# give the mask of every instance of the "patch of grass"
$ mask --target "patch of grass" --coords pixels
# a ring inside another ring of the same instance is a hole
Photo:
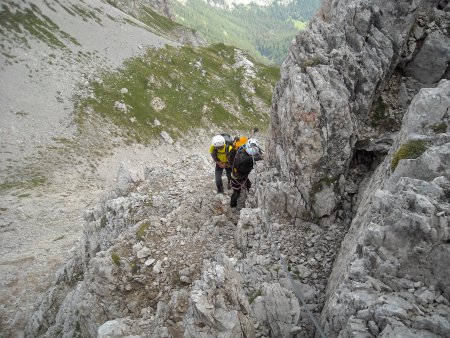
[[[447,129],[447,124],[445,122],[441,122],[432,126],[432,130],[437,134],[444,133],[446,133]]]
[[[395,131],[399,129],[399,123],[394,118],[390,116],[389,111],[389,105],[380,98],[373,107],[371,117],[371,123],[372,127],[378,128],[380,127],[385,130],[390,131]]]
[[[309,67],[314,67],[321,64],[320,58],[318,57],[313,57],[305,61],[301,64],[301,68],[304,70]]]
[[[107,219],[106,215],[103,215],[100,220],[100,226],[101,228],[105,228],[107,224]]]
[[[150,227],[150,223],[147,221],[146,221],[140,225],[138,231],[137,229],[136,235],[138,240],[142,240],[145,234],[146,230]]]
[[[395,171],[396,168],[400,160],[405,159],[416,159],[421,155],[428,149],[428,145],[426,141],[420,140],[412,140],[400,146],[397,152],[395,153],[391,162],[391,171]]]
[[[84,19],[82,20],[86,22],[90,19],[93,20],[97,23],[101,25],[101,20],[96,14],[94,11],[86,9],[79,5],[75,4],[73,5],[71,5],[72,10],[76,13],[81,17]]]
[[[95,98],[82,99],[77,103],[78,111],[76,120],[81,126],[93,111],[117,126],[120,136],[129,141],[146,144],[165,130],[175,139],[186,134],[192,127],[205,127],[212,122],[216,126],[229,129],[250,130],[255,126],[263,130],[268,126],[272,91],[280,73],[278,69],[253,62],[256,79],[246,77],[242,68],[235,69],[235,48],[221,44],[216,44],[208,47],[194,48],[188,46],[177,48],[169,46],[162,49],[148,49],[145,55],[127,60],[122,68],[114,72],[105,72],[99,82],[92,82],[91,87]],[[266,112],[261,112],[258,102],[263,101],[267,106]],[[248,89],[243,83],[253,83],[254,92]],[[161,126],[152,125],[155,118],[161,122]],[[122,93],[121,88],[127,88],[128,93]],[[154,102],[163,102],[158,107]]]
[[[172,274],[171,278],[171,282],[173,286],[181,286],[183,283],[179,275],[177,274],[179,273],[176,273]]]
[[[35,187],[44,185],[47,181],[46,177],[41,176],[37,173],[36,176],[27,177],[23,177],[22,181],[21,177],[13,178],[4,182],[0,183],[0,191],[5,191],[15,189],[30,189]]]
[[[170,32],[176,28],[183,27],[179,24],[158,13],[151,9],[151,7],[143,6],[138,18],[140,21],[144,23],[154,31],[171,35]]]
[[[373,109],[372,118],[372,125],[374,126],[378,126],[381,122],[385,120],[388,115],[388,110],[389,106],[380,98],[377,102]]]
[[[113,252],[112,254],[111,252],[111,258],[114,264],[118,267],[120,267],[120,257],[117,255],[119,254],[117,254]]]
[[[250,295],[248,298],[249,303],[252,304],[256,298],[262,295],[262,292],[259,290],[257,290],[257,291]]]
[[[48,17],[43,14],[36,4],[32,4],[28,7],[23,8],[19,4],[9,1],[1,5],[0,16],[0,35],[4,36],[25,46],[30,47],[26,38],[25,31],[40,41],[46,44],[51,48],[66,49],[65,42],[70,42],[77,45],[81,45],[75,39],[63,31]]]

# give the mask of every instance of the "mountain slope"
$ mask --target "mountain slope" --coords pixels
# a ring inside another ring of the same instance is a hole
[[[250,192],[243,194],[238,210],[229,209],[229,197],[211,192],[213,182],[208,180],[208,154],[192,154],[189,149],[178,161],[155,162],[138,177],[131,171],[121,170],[120,188],[86,214],[83,242],[46,295],[28,325],[28,333],[34,337],[58,334],[105,337],[120,335],[156,337],[398,337],[446,337],[450,335],[450,272],[447,266],[450,256],[449,200],[450,184],[450,141],[448,108],[450,104],[450,84],[447,67],[450,58],[449,37],[450,7],[446,1],[401,1],[336,0],[328,2],[306,32],[298,35],[282,68],[281,78],[275,90],[268,142],[263,160],[255,164]]]
[[[72,97],[78,86],[95,77],[99,70],[118,67],[125,58],[141,53],[144,47],[153,46],[176,45],[176,42],[158,36],[150,32],[146,26],[103,2],[95,0],[89,3],[64,1],[2,2],[1,8],[0,35],[2,40],[1,56],[0,115],[2,119],[1,155],[5,160],[0,164],[3,179],[7,162],[14,162],[22,160],[36,151],[36,146],[52,143],[52,137],[66,137],[74,132],[70,119],[71,112],[73,108]]]
[[[235,5],[230,8],[222,6],[217,3],[197,0],[184,1],[172,1],[172,9],[176,21],[194,29],[199,32],[210,42],[221,42],[238,47],[248,52],[256,58],[262,61],[280,64],[286,56],[289,44],[295,36],[300,28],[304,28],[315,12],[321,1],[295,1],[287,3],[274,2],[267,6],[261,6],[251,3],[247,5]]]
[[[239,50],[221,45],[207,48],[182,47],[178,41],[199,42],[191,32],[149,9],[144,23],[102,1],[43,0],[39,1],[4,1],[0,6],[0,111],[0,217],[0,319],[1,335],[20,336],[34,302],[51,283],[53,274],[70,256],[70,250],[79,239],[83,224],[82,213],[86,205],[98,201],[114,181],[121,163],[148,163],[160,157],[159,146],[164,147],[166,141],[160,137],[162,130],[170,134],[172,144],[162,151],[166,159],[175,148],[182,148],[183,136],[198,146],[211,137],[211,133],[225,127],[224,122],[232,120],[235,127],[245,128],[249,125],[267,126],[271,91],[279,70],[259,65]]]

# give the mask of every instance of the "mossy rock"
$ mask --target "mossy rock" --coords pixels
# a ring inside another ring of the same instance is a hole
[[[393,157],[391,164],[391,170],[394,172],[400,160],[405,159],[415,159],[422,155],[428,148],[427,142],[422,140],[412,140],[400,146],[400,147]]]

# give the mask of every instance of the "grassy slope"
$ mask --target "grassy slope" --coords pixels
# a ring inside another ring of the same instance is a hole
[[[256,78],[245,78],[243,68],[235,68],[235,48],[221,44],[217,44],[203,48],[181,47],[182,48],[167,47],[163,49],[149,49],[144,56],[128,60],[123,67],[115,72],[104,73],[101,80],[90,84],[95,97],[78,100],[78,121],[81,127],[89,117],[89,111],[100,115],[119,127],[121,137],[125,137],[128,141],[147,143],[164,129],[176,138],[195,127],[206,127],[206,123],[225,128],[250,128],[255,126],[266,128],[269,118],[267,112],[270,105],[273,87],[279,75],[278,68],[255,64]],[[116,102],[122,102],[127,106],[127,113],[114,107]],[[256,102],[264,102],[267,111],[261,112]],[[165,108],[159,109],[151,104],[156,101],[162,102]],[[245,84],[247,80],[254,89],[254,93]],[[162,126],[154,125],[155,118],[161,122]],[[123,94],[122,88],[126,88],[127,92]]]

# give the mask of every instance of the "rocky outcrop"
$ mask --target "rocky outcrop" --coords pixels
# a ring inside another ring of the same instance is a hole
[[[299,35],[290,49],[288,57],[282,65],[281,78],[275,90],[273,99],[272,118],[267,156],[271,173],[265,178],[266,188],[261,197],[272,211],[281,212],[295,218],[314,220],[336,216],[336,212],[345,201],[345,189],[353,183],[348,178],[348,171],[358,142],[372,143],[381,136],[373,128],[377,100],[382,92],[388,85],[392,75],[400,61],[405,61],[402,56],[415,23],[415,15],[421,9],[430,6],[429,2],[400,1],[384,3],[376,1],[331,1],[324,4],[321,12],[323,19],[317,17],[311,24],[309,30]],[[435,61],[436,67],[429,71],[430,81],[437,82],[443,75],[443,65],[447,59],[444,45],[440,44],[440,55]],[[433,53],[427,47],[430,43],[424,43],[407,69],[418,69],[413,63],[426,64],[427,55]],[[433,32],[420,39],[433,40],[436,34],[447,34],[443,31],[439,33]]]
[[[425,2],[329,1],[324,4],[320,16],[311,25],[309,31],[299,35],[282,67],[281,77],[274,95],[269,143],[266,155],[269,161],[266,172],[260,175],[263,185],[258,192],[259,207],[301,224],[300,219],[316,222],[326,232],[331,225],[345,228],[351,224],[328,282],[325,305],[321,315],[321,324],[327,336],[395,337],[401,334],[413,337],[449,336],[448,276],[441,262],[449,259],[448,237],[449,139],[449,82],[441,79],[448,77],[447,28],[450,21],[441,4]],[[384,122],[390,126],[381,126],[377,120],[383,114]]]
[[[403,125],[398,138],[390,153],[376,171],[366,191],[350,229],[343,243],[327,287],[327,300],[322,316],[326,331],[331,337],[357,334],[371,336],[396,337],[400,331],[411,337],[445,337],[450,335],[450,323],[447,316],[450,311],[448,299],[450,295],[449,272],[442,264],[450,258],[449,208],[448,197],[450,186],[450,133],[435,133],[432,128],[441,122],[448,127],[448,108],[450,104],[450,81],[443,81],[435,89],[423,89],[414,99],[403,120]],[[416,158],[400,160],[397,167],[392,166],[397,155],[417,141],[424,142],[423,153]]]

